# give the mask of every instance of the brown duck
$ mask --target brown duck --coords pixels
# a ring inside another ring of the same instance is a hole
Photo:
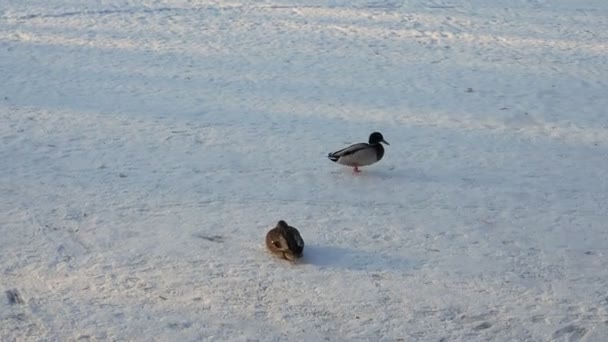
[[[302,256],[304,246],[304,242],[298,230],[294,227],[290,226],[284,221],[280,220],[275,227],[268,232],[266,236],[266,244],[269,250],[287,260],[294,261]]]

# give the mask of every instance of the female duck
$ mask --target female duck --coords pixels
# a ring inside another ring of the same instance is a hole
[[[275,227],[268,232],[266,236],[266,245],[270,251],[290,261],[294,261],[302,256],[304,246],[304,242],[298,230],[294,227],[290,226],[284,221],[280,220]]]
[[[353,167],[353,173],[360,173],[359,167],[370,165],[375,163],[382,159],[384,153],[384,149],[381,143],[388,145],[391,145],[386,141],[385,141],[381,133],[377,132],[373,132],[369,137],[369,143],[358,143],[332,153],[327,154],[329,159],[342,165]]]

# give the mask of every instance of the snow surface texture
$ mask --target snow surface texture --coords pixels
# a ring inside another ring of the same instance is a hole
[[[336,1],[8,0],[0,11],[0,340],[273,341],[608,341],[608,2],[604,0],[508,0]],[[376,129],[390,142],[383,160],[358,175],[326,159],[326,153],[363,140]],[[264,249],[264,235],[281,218],[299,229],[306,243],[303,260],[297,266],[273,257]]]

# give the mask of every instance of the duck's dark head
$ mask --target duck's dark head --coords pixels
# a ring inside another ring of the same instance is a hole
[[[386,141],[385,141],[381,133],[379,132],[373,132],[369,137],[369,144],[372,145],[376,145],[382,143],[386,144],[387,145],[391,145]]]
[[[277,226],[278,227],[282,228],[286,228],[288,227],[287,223],[283,220],[279,220],[281,221],[278,221]]]

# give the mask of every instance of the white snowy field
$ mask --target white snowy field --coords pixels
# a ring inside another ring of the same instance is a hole
[[[582,341],[608,341],[608,0],[315,0],[209,1],[201,0],[3,0],[0,9],[0,341]],[[364,140],[376,129],[389,141],[384,159],[356,176],[326,158],[327,153]],[[264,235],[281,218],[299,229],[306,243],[303,259],[295,265],[272,256],[264,248]]]

